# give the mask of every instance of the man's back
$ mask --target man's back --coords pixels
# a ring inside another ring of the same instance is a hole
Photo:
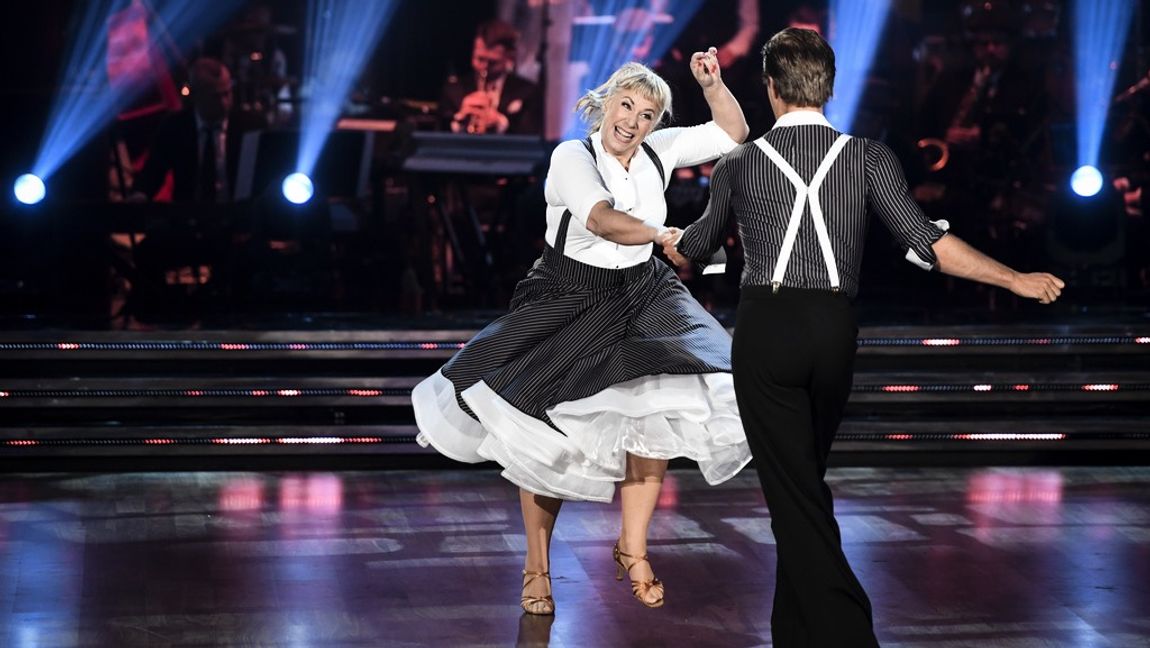
[[[768,143],[794,169],[805,184],[809,185],[840,133],[819,124],[772,129],[763,138],[743,144],[724,161],[732,190],[731,205],[737,220],[745,258],[742,285],[769,285],[781,250],[796,197],[796,189],[779,166],[770,160],[761,143]],[[864,140],[851,139],[832,163],[819,193],[820,202],[843,288],[852,294],[857,291],[858,264],[845,262],[857,258],[866,233]],[[810,204],[806,201],[786,274],[786,286],[831,289],[831,283],[816,234]],[[713,185],[723,181],[713,178]]]
[[[782,250],[798,192],[783,166],[771,159],[768,149],[776,151],[784,164],[794,170],[806,190],[821,165],[828,165],[817,195],[821,215],[826,225],[830,250],[840,281],[840,289],[851,296],[856,295],[866,233],[868,207],[876,212],[902,245],[928,263],[934,262],[930,246],[942,233],[929,222],[909,194],[901,168],[891,149],[878,141],[851,137],[831,159],[827,157],[842,134],[830,126],[820,114],[811,112],[783,121],[761,138],[741,145],[717,164],[712,177],[712,196],[707,215],[696,226],[702,231],[685,234],[682,249],[688,253],[699,239],[714,241],[731,217],[736,218],[746,260],[741,285],[769,285]],[[806,199],[782,284],[801,288],[832,289],[832,282],[817,234],[810,199]]]

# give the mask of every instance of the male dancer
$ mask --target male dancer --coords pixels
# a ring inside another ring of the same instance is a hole
[[[836,132],[821,112],[831,94],[835,75],[834,52],[815,31],[788,28],[773,36],[763,49],[763,75],[777,123],[764,137],[742,145],[719,161],[712,174],[710,202],[703,216],[664,247],[675,263],[706,258],[721,246],[731,217],[737,218],[746,260],[732,351],[732,365],[737,401],[771,517],[778,558],[772,628],[774,646],[876,647],[870,602],[843,553],[830,490],[824,481],[828,453],[850,394],[858,328],[852,302],[857,293],[868,208],[876,212],[915,265],[1004,288],[1047,305],[1058,298],[1064,282],[1047,273],[1021,274],[980,253],[947,231],[946,221],[930,222],[909,195],[900,164],[885,144]]]

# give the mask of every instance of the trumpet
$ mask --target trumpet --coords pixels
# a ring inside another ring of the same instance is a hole
[[[468,121],[466,127],[466,132],[470,134],[482,134],[486,133],[489,127],[487,120],[473,114],[468,117]],[[477,86],[478,91],[488,96],[490,102],[487,85],[487,69],[479,71],[477,77],[478,81]]]

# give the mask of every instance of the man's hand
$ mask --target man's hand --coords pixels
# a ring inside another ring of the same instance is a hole
[[[483,91],[474,91],[464,97],[461,103],[460,112],[469,115],[479,115],[493,108],[491,95]]]
[[[1017,274],[1009,286],[1010,291],[1021,297],[1033,299],[1037,299],[1041,304],[1049,304],[1056,301],[1065,285],[1063,281],[1051,274],[1042,272],[1024,273]]]
[[[696,52],[691,56],[690,68],[697,82],[705,90],[722,83],[721,78],[721,71],[716,48],[712,47],[705,52]]]
[[[672,227],[668,229],[656,239],[656,243],[662,246],[664,254],[672,263],[678,267],[686,267],[690,261],[676,250],[675,247],[681,238],[683,231],[677,228]]]
[[[482,91],[475,91],[465,96],[461,103],[460,110],[453,116],[456,122],[467,122],[469,119],[478,132],[487,132],[491,131],[501,133],[506,131],[509,125],[509,118],[498,111],[490,94]]]

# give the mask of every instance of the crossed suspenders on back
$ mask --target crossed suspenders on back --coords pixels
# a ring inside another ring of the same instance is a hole
[[[804,182],[799,174],[783,157],[777,150],[762,138],[756,139],[755,143],[782,172],[795,188],[796,195],[780,253],[771,278],[772,291],[777,293],[782,283],[797,236],[806,204],[810,202],[810,209],[817,237],[833,291],[838,292],[840,288],[840,280],[827,229],[819,197],[818,192],[829,170],[851,136],[841,133],[819,165],[809,186]]]

